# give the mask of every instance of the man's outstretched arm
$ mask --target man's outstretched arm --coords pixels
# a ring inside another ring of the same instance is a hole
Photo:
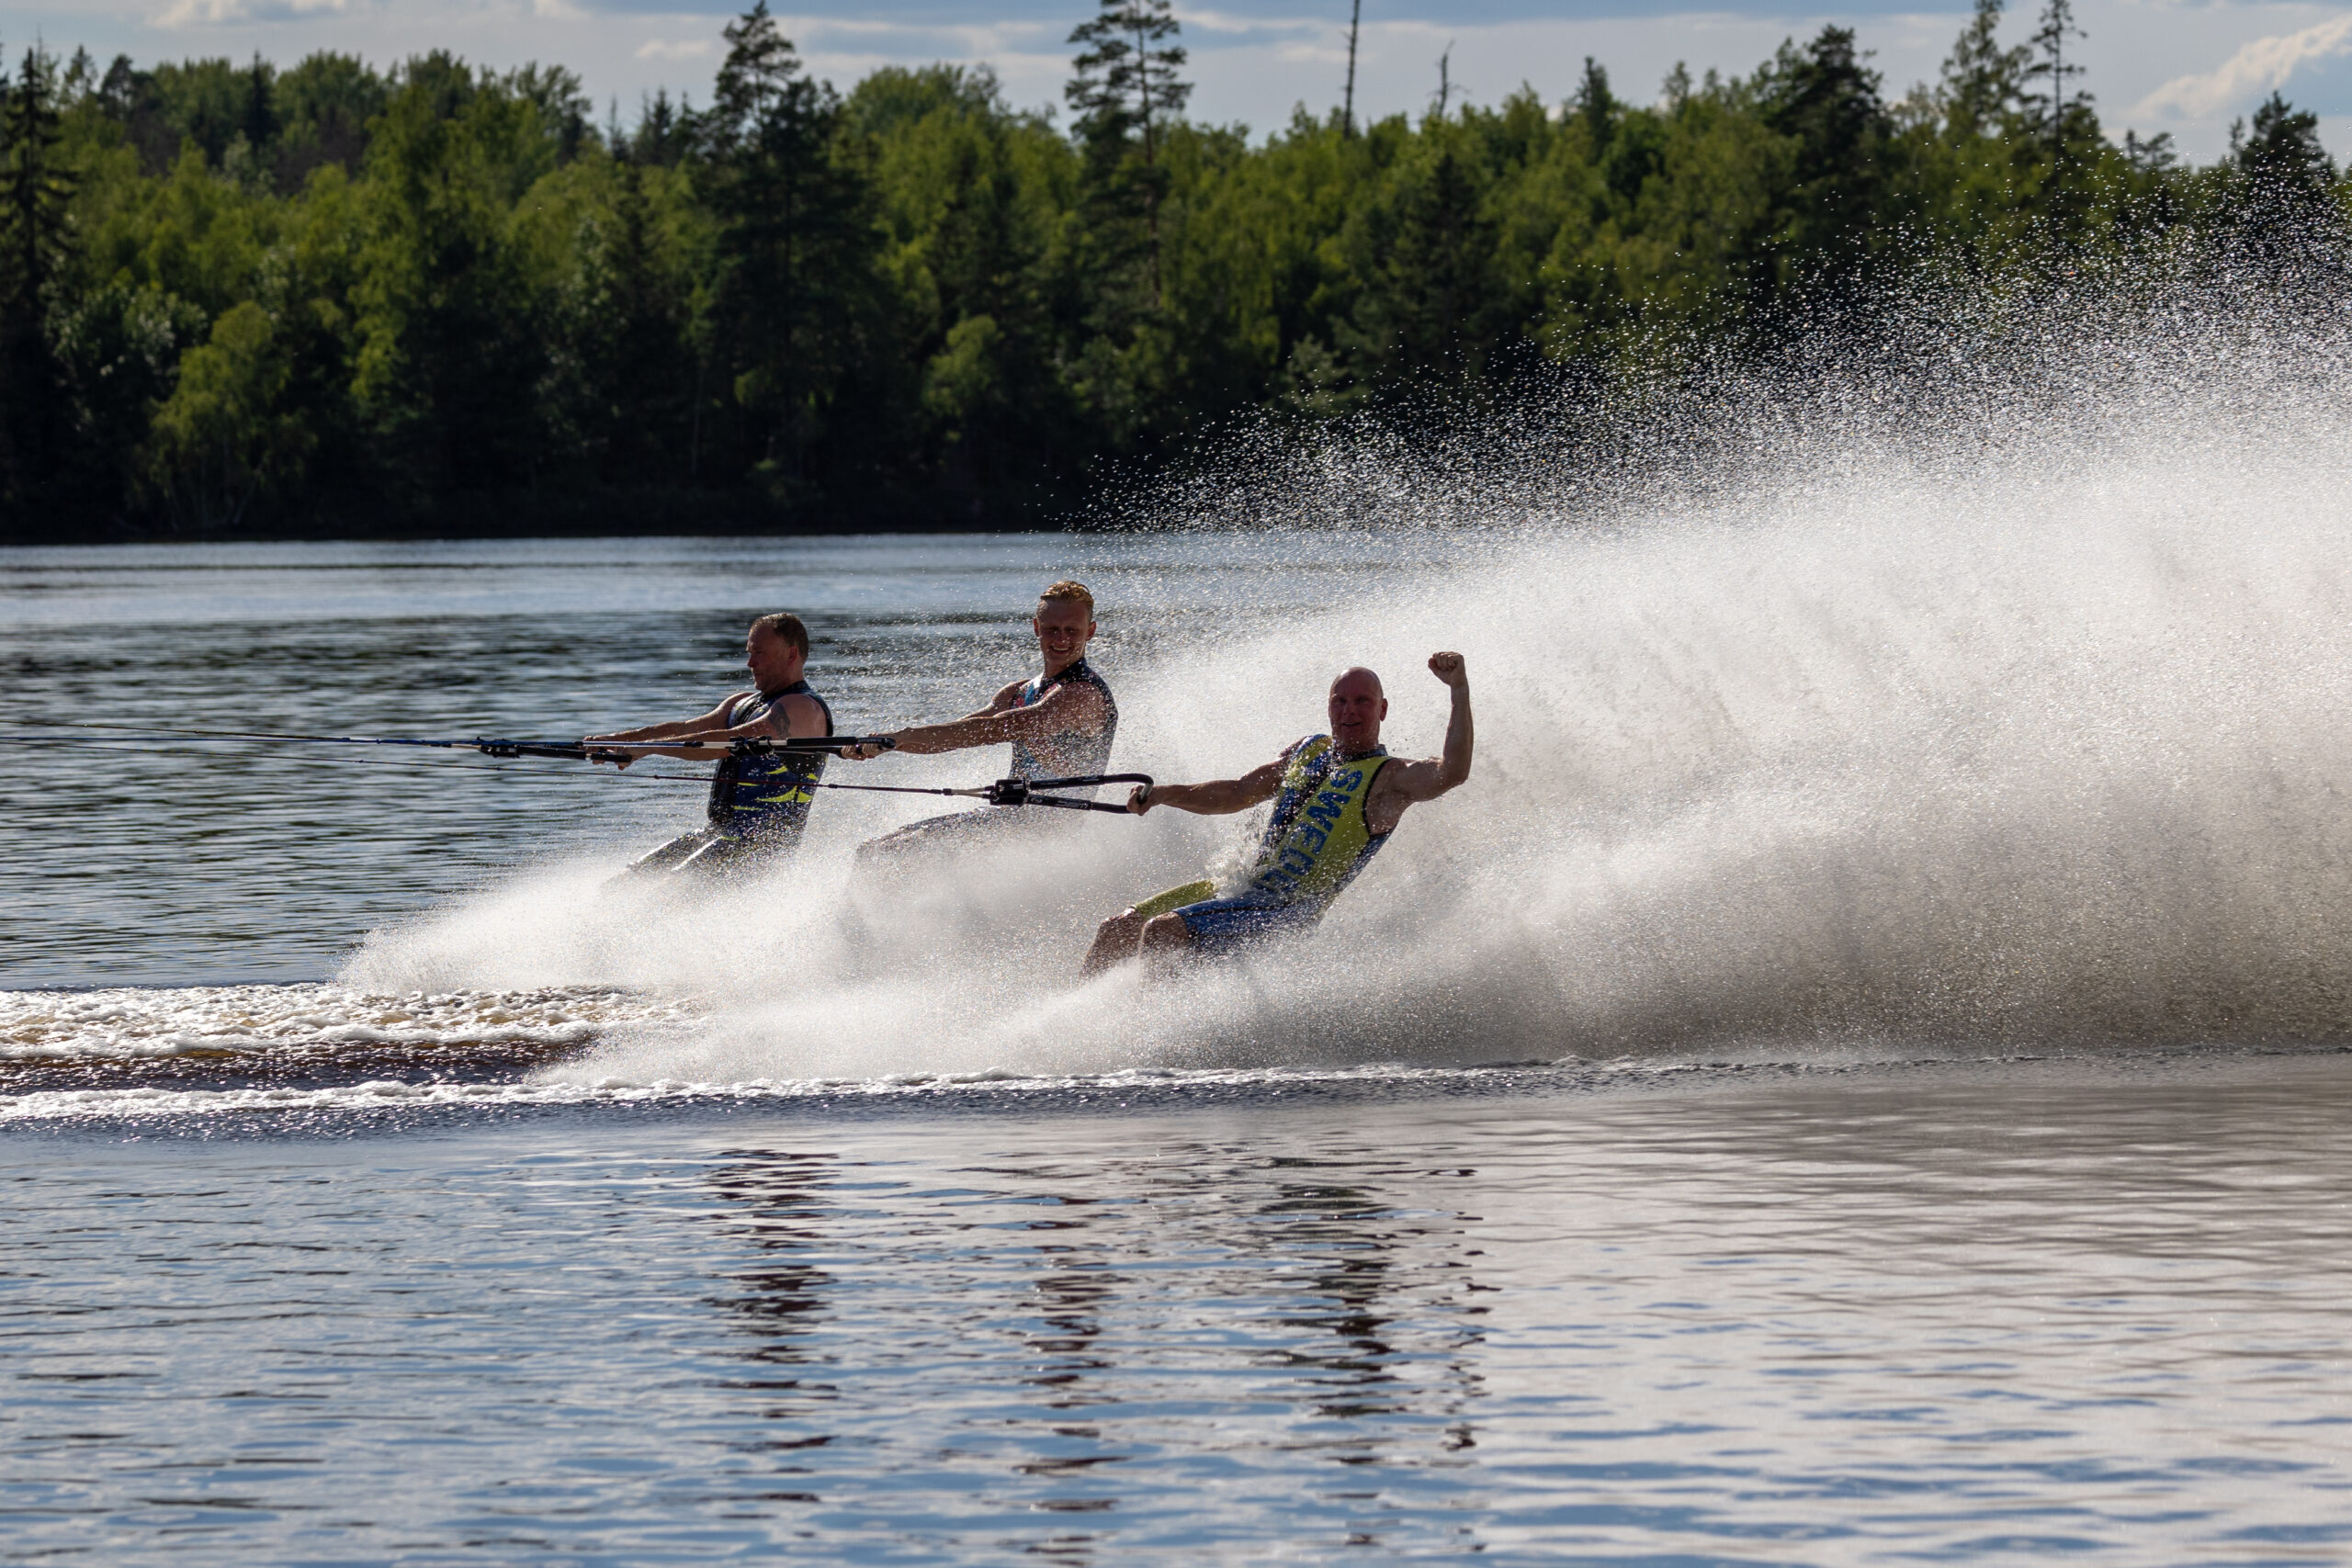
[[[1104,719],[1101,695],[1093,687],[1075,683],[1058,684],[1039,703],[1018,709],[1006,705],[948,723],[910,728],[893,732],[897,750],[910,754],[930,754],[1050,736],[1070,728],[1099,728]]]
[[[1215,815],[1237,813],[1274,796],[1289,761],[1287,754],[1238,779],[1191,784],[1158,784],[1135,788],[1127,803],[1128,811],[1142,816],[1155,807],[1169,807],[1193,814]]]
[[[796,694],[782,700],[783,723],[779,723],[776,710],[740,726],[709,725],[696,731],[675,727],[684,732],[663,738],[667,744],[627,743],[604,749],[626,750],[638,757],[657,756],[686,761],[712,761],[727,757],[732,741],[741,739],[820,738],[826,732],[822,710],[812,699]]]
[[[737,697],[730,696],[712,710],[695,718],[654,724],[627,730],[583,737],[583,744],[593,747],[620,743],[670,740],[684,736],[701,733],[722,726]]]

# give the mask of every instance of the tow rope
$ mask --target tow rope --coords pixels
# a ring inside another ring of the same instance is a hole
[[[970,788],[949,788],[820,783],[814,787],[883,793],[905,793],[978,798],[995,806],[1033,806],[1127,814],[1126,806],[1035,793],[1047,790],[1087,787],[1113,784],[1134,784],[1150,787],[1154,782],[1151,776],[1138,773],[1121,773],[1036,780],[1004,779],[984,786]]]
[[[630,750],[590,748],[577,742],[481,737],[444,738],[334,736],[198,730],[90,723],[59,728],[106,732],[97,738],[63,734],[0,735],[0,744],[70,744],[114,748],[148,739],[199,743],[330,744],[471,750],[498,759],[535,758],[613,762],[643,761],[640,748],[679,745],[718,747],[718,742],[642,741],[627,743]],[[1042,792],[1121,784],[1150,786],[1155,781],[1145,773],[1118,773],[1037,780],[1002,779],[983,786],[966,788],[880,785],[820,782],[815,788],[977,798],[999,807],[1026,806],[1126,814],[1125,805],[1078,799]],[[729,753],[740,757],[774,755],[778,752],[834,752],[858,747],[894,750],[897,743],[888,736],[836,736],[787,739],[741,738],[726,744]],[[708,784],[707,776],[655,773],[616,775],[682,783]]]
[[[587,747],[578,742],[475,737],[464,739],[303,735],[270,732],[229,732],[95,724],[66,727],[102,731],[129,739],[138,737],[199,743],[301,743],[469,750],[500,759],[538,758],[609,762],[637,760],[637,751]],[[774,739],[738,739],[728,746],[737,755],[831,751],[868,745],[886,750],[896,748],[889,737],[833,736]],[[79,735],[0,735],[0,744],[93,744]],[[649,748],[679,744],[718,746],[718,742],[645,741],[627,743],[632,747]]]

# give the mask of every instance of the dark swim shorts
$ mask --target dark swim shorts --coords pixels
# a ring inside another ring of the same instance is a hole
[[[1183,906],[1172,911],[1184,921],[1196,953],[1215,956],[1239,952],[1275,938],[1302,934],[1315,927],[1320,911],[1312,904],[1304,902],[1277,902],[1265,896],[1252,893],[1235,897],[1209,900]]]

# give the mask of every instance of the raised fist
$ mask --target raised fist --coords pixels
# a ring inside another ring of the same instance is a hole
[[[1467,682],[1464,655],[1452,651],[1440,651],[1431,655],[1428,662],[1430,671],[1450,687],[1460,687]]]

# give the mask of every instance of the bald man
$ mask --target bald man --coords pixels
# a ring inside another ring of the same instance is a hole
[[[1273,937],[1312,929],[1328,907],[1386,841],[1408,806],[1442,795],[1467,781],[1472,765],[1473,725],[1464,660],[1455,651],[1432,654],[1428,668],[1451,689],[1451,714],[1441,757],[1416,761],[1390,759],[1379,737],[1389,706],[1378,676],[1362,666],[1343,671],[1329,688],[1329,734],[1305,736],[1272,761],[1236,780],[1139,787],[1131,794],[1127,809],[1140,816],[1159,806],[1207,816],[1239,812],[1271,798],[1277,802],[1244,889],[1233,897],[1216,898],[1214,883],[1197,881],[1140,903],[1102,922],[1082,966],[1091,975],[1139,953],[1159,959],[1228,953]]]

